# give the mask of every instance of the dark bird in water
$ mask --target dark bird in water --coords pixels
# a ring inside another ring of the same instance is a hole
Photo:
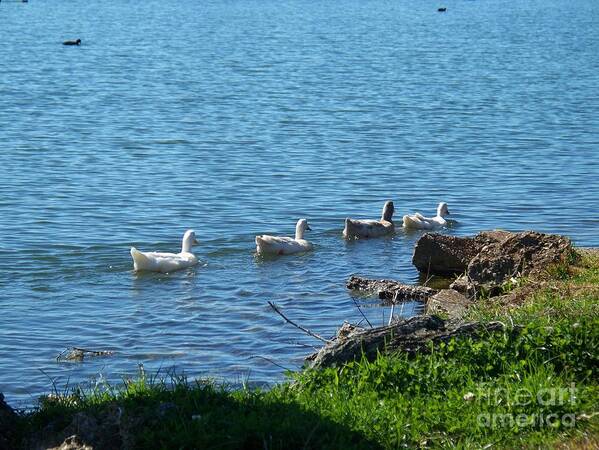
[[[70,40],[65,41],[64,40],[63,45],[80,45],[81,43],[81,39],[77,39],[76,41]]]
[[[443,8],[438,8],[438,12],[446,12],[447,8],[445,7],[441,7]]]

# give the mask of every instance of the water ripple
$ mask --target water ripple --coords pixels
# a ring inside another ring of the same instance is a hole
[[[267,357],[285,366],[297,366],[315,343],[282,321],[265,303],[274,300],[289,316],[317,332],[330,337],[344,320],[358,322],[363,319],[343,283],[352,274],[422,281],[410,263],[412,248],[421,233],[399,231],[394,238],[346,243],[340,236],[344,217],[378,217],[384,200],[394,199],[398,215],[417,210],[431,215],[440,199],[449,202],[456,223],[446,232],[460,236],[491,228],[530,229],[567,234],[579,245],[599,246],[599,140],[599,53],[598,2],[582,0],[574,10],[566,0],[515,2],[500,0],[485,2],[455,1],[444,15],[429,3],[343,0],[306,5],[298,0],[226,2],[145,2],[137,4],[75,0],[67,3],[2,3],[0,107],[0,332],[0,390],[12,401],[28,402],[51,387],[47,374],[61,385],[84,381],[103,372],[111,381],[135,372],[139,362],[152,371],[175,367],[191,376],[210,375],[236,382],[247,377],[257,386],[282,378],[281,369],[256,356]],[[177,249],[184,229],[195,228],[200,240],[198,267],[170,275],[132,273],[128,247],[167,251]],[[292,234],[297,217],[309,217],[316,251],[296,258],[256,258],[253,238],[258,233]],[[79,364],[57,364],[54,357],[68,346],[110,349],[116,355]],[[370,321],[381,324],[390,311],[371,299],[357,298]],[[406,304],[401,313],[408,316],[422,311],[420,303]],[[64,48],[61,41],[81,36],[82,47]]]

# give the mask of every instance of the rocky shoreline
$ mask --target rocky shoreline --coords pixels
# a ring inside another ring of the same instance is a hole
[[[574,262],[578,256],[570,240],[566,237],[529,231],[517,233],[497,230],[483,232],[473,237],[457,237],[427,232],[416,243],[412,260],[415,267],[428,277],[434,275],[456,277],[447,289],[439,290],[424,286],[404,284],[394,280],[378,280],[352,276],[347,283],[347,289],[375,294],[385,304],[395,304],[407,301],[419,300],[425,302],[425,314],[383,326],[367,329],[346,324],[340,328],[335,339],[324,346],[317,352],[306,357],[307,367],[318,368],[339,365],[364,356],[370,359],[381,353],[426,351],[429,346],[459,336],[468,335],[475,338],[483,331],[490,332],[504,328],[502,323],[463,323],[462,319],[469,307],[481,298],[508,300],[505,296],[515,296],[524,294],[512,290],[525,279],[531,285],[547,276],[549,268]]]

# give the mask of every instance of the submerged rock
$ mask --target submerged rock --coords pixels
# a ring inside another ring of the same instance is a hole
[[[417,300],[424,301],[438,292],[438,290],[424,286],[410,285],[391,280],[380,279],[382,280],[369,279],[356,276],[351,276],[346,285],[348,289],[367,292],[377,293],[378,297],[386,303],[391,304],[406,301],[412,301]]]
[[[115,353],[112,351],[105,351],[89,350],[76,347],[72,347],[65,350],[59,354],[56,358],[57,361],[83,361],[85,358],[105,356],[111,356]]]

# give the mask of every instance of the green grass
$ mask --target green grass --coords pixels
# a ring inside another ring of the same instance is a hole
[[[57,429],[70,423],[74,414],[83,411],[101,418],[120,406],[128,444],[135,448],[248,448],[265,449],[326,448],[479,448],[489,445],[493,448],[551,448],[560,445],[566,448],[578,448],[599,443],[599,406],[599,257],[588,254],[575,266],[562,267],[517,308],[483,300],[469,313],[471,318],[482,320],[499,320],[506,324],[504,331],[492,333],[477,341],[465,338],[431,348],[431,352],[410,357],[400,354],[353,362],[341,367],[290,374],[290,380],[267,391],[246,389],[234,390],[205,381],[189,382],[184,378],[151,379],[143,374],[118,388],[102,385],[42,400],[39,411],[23,419],[23,434],[37,434],[51,423]]]
[[[329,417],[340,418],[386,448],[425,446],[440,447],[468,446],[476,448],[489,444],[517,447],[525,443],[542,443],[549,436],[572,433],[569,422],[574,417],[597,410],[599,402],[597,347],[599,343],[598,319],[589,317],[573,329],[567,326],[550,329],[541,324],[530,324],[520,332],[499,332],[477,342],[468,339],[451,342],[436,349],[430,355],[420,355],[411,359],[405,356],[380,357],[374,362],[351,363],[341,370],[332,369],[300,375],[300,386],[296,389],[296,399],[312,408],[326,411]],[[549,427],[545,424],[534,423],[518,426],[509,422],[518,418],[521,413],[528,418],[546,418],[553,414],[566,419]],[[576,390],[574,399],[567,390],[573,382]],[[554,403],[545,398],[553,393],[557,398]],[[542,402],[534,400],[541,392]]]

